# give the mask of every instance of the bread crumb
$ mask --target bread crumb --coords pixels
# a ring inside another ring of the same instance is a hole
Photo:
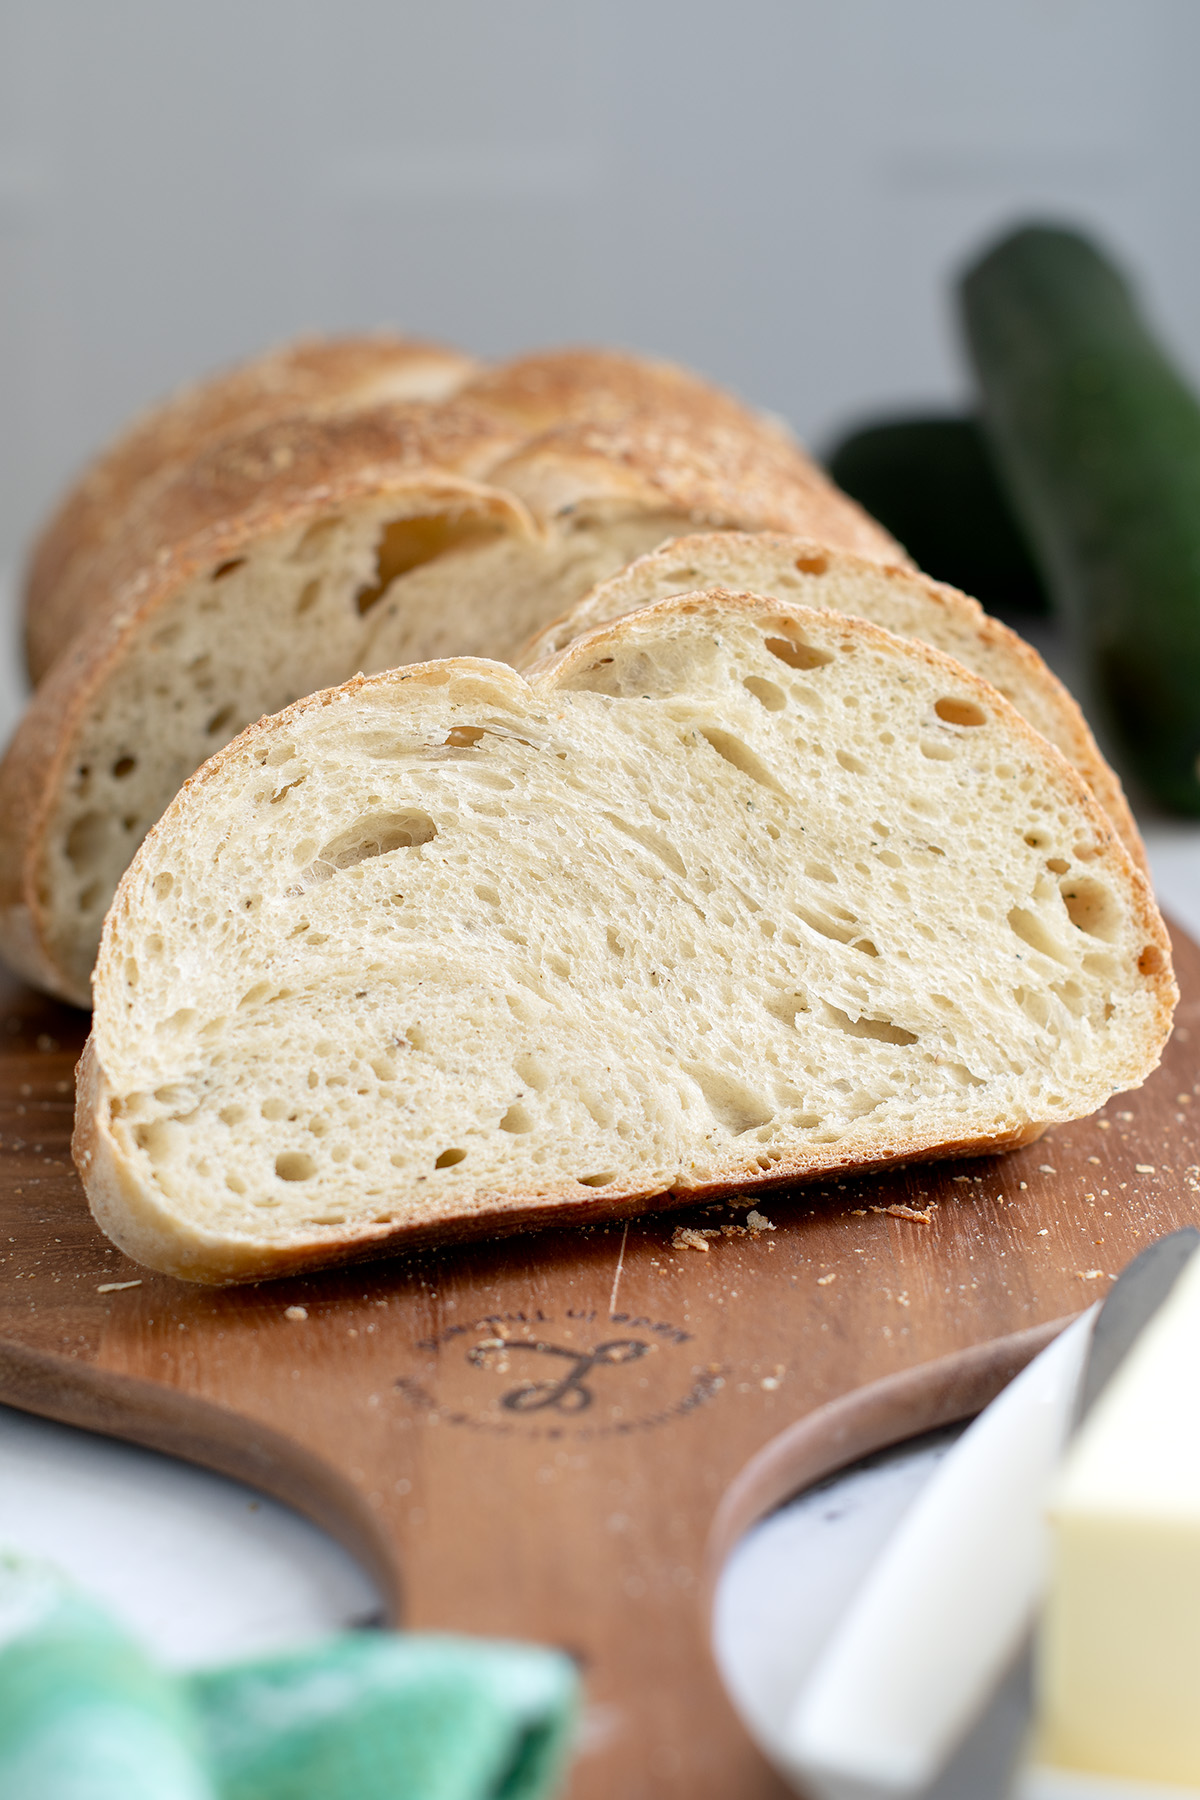
[[[770,1376],[762,1378],[760,1385],[763,1390],[772,1391],[779,1389],[780,1381],[779,1377]]]
[[[1058,1172],[1055,1167],[1051,1165],[1038,1165],[1039,1172],[1046,1174],[1054,1175]]]
[[[671,1242],[671,1249],[687,1249],[708,1252],[709,1246],[707,1239],[709,1232],[685,1227],[677,1227]]]
[[[1104,1271],[1097,1269],[1083,1271],[1076,1271],[1076,1278],[1084,1280],[1092,1280],[1105,1278],[1109,1278]]]
[[[1135,1164],[1135,1171],[1140,1174],[1151,1174],[1156,1172],[1156,1165],[1146,1164]]]
[[[752,1210],[746,1214],[746,1224],[752,1234],[768,1231],[773,1231],[777,1228],[770,1220],[756,1210]]]
[[[301,1322],[308,1320],[308,1313],[305,1307],[298,1305],[291,1305],[285,1309],[285,1318],[292,1321]]]
[[[817,1285],[821,1286],[825,1286],[830,1284],[836,1280],[836,1273],[830,1273],[817,1278]]]
[[[893,1203],[885,1207],[872,1207],[871,1212],[878,1214],[882,1214],[904,1219],[928,1223],[932,1222],[933,1215],[932,1208],[918,1210],[905,1205]]]
[[[96,1289],[99,1294],[121,1291],[137,1287],[143,1284],[140,1279],[130,1281],[99,1284]]]

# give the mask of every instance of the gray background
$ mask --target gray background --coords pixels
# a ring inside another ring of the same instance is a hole
[[[185,378],[298,331],[394,323],[492,354],[572,339],[617,342],[686,360],[783,415],[818,445],[835,425],[876,409],[950,399],[964,391],[946,285],[963,258],[1005,223],[1032,212],[1093,223],[1137,266],[1158,317],[1192,370],[1200,370],[1200,239],[1195,206],[1200,9],[1193,0],[641,0],[207,0],[0,0],[0,565],[13,565],[44,507],[83,457],[138,406]]]

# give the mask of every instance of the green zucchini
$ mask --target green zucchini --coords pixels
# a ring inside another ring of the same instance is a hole
[[[976,419],[948,415],[889,420],[860,428],[841,440],[826,461],[831,477],[894,535],[924,571],[973,595],[989,610],[1004,617],[1049,610],[1041,579],[997,477],[989,448]]]
[[[981,391],[983,422],[1011,499],[1042,567],[1053,600],[1070,623],[1090,678],[1132,772],[1165,806],[1200,815],[1200,405],[1149,328],[1124,277],[1091,241],[1070,230],[1031,225],[1008,235],[965,274],[960,292],[966,337]]]

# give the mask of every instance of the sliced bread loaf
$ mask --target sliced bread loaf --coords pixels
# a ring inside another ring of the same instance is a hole
[[[835,490],[779,429],[687,373],[605,353],[565,353],[526,360],[441,404],[394,406],[325,418],[291,417],[219,442],[139,488],[117,532],[80,563],[58,614],[66,644],[42,682],[0,768],[0,951],[27,978],[80,1005],[90,1004],[90,975],[105,909],[136,845],[192,770],[251,721],[350,674],[458,653],[510,658],[537,628],[640,553],[702,520],[725,526],[799,526],[823,541],[869,547],[886,560],[903,556],[892,540]]]
[[[497,663],[456,659],[354,680],[254,725],[189,781],[137,854],[108,917],[96,973],[96,1009],[78,1086],[75,1155],[96,1219],[123,1250],[152,1267],[204,1282],[256,1279],[437,1240],[610,1216],[844,1170],[1009,1148],[1141,1081],[1157,1062],[1175,999],[1166,934],[1148,889],[1078,775],[994,690],[948,657],[856,618],[721,592],[667,600],[593,631],[526,678]]]
[[[918,639],[952,656],[996,687],[1082,774],[1136,862],[1146,869],[1144,846],[1118,777],[1103,757],[1077,703],[1030,644],[984,611],[977,601],[910,568],[882,566],[794,535],[768,531],[691,534],[646,554],[599,585],[532,639],[515,660],[523,670],[600,624],[659,599],[716,584],[866,617],[902,636]]]

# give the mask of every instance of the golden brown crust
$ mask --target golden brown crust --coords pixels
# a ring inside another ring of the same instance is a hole
[[[521,428],[524,436],[535,436],[559,426],[582,423],[613,426],[639,414],[680,417],[754,437],[764,435],[792,446],[793,440],[783,424],[737,400],[733,395],[677,364],[620,351],[569,347],[518,358],[480,372],[461,389],[462,400]]]
[[[498,484],[512,485],[542,518],[606,503],[675,510],[705,523],[756,529],[803,530],[814,539],[882,561],[911,567],[904,550],[854,502],[835,487],[778,423],[676,365],[609,351],[570,349],[521,358],[479,375],[462,389],[462,400],[522,425],[533,435],[509,462],[491,471]]]
[[[463,353],[425,341],[380,333],[340,339],[302,339],[183,389],[137,419],[89,464],[46,524],[33,549],[25,587],[27,658],[32,680],[39,681],[77,623],[58,593],[72,586],[76,567],[104,548],[145,485],[233,433],[241,434],[301,413],[316,418],[388,403],[446,399],[478,366]]]

